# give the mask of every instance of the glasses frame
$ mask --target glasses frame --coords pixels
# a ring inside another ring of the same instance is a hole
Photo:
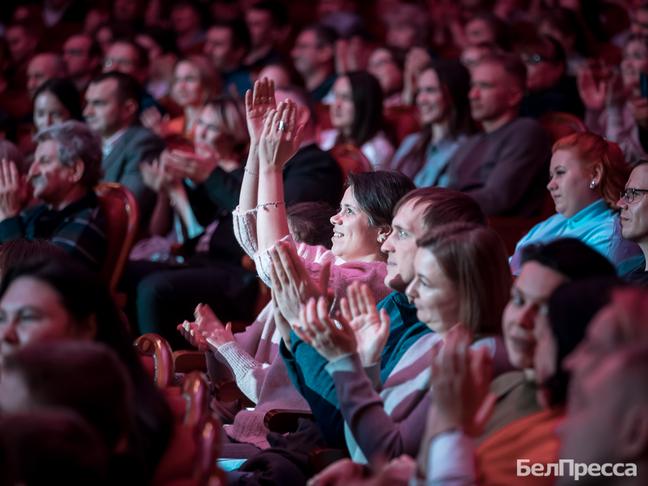
[[[624,201],[624,202],[628,204],[632,204],[637,198],[637,196],[642,196],[647,193],[648,193],[648,189],[632,188],[629,187],[624,189],[620,194],[620,199]]]

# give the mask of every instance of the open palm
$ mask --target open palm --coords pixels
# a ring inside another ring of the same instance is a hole
[[[274,88],[274,82],[265,78],[255,82],[253,90],[248,90],[245,95],[246,118],[251,144],[257,143],[261,135],[263,128],[264,120],[267,114],[276,107]]]
[[[389,334],[390,320],[384,309],[379,312],[376,307],[375,300],[368,286],[364,284],[353,283],[348,289],[346,298],[341,299],[340,305],[342,316],[354,331],[358,345],[357,349],[364,367],[376,364],[379,360]]]

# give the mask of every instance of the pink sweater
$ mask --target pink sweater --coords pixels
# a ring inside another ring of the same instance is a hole
[[[214,356],[223,366],[223,373],[232,373],[241,391],[257,406],[252,410],[242,410],[238,412],[232,425],[224,427],[228,436],[240,442],[249,443],[261,448],[269,447],[266,437],[267,432],[263,420],[266,412],[273,409],[309,410],[308,405],[291,383],[283,361],[277,354],[281,337],[274,321],[271,301],[261,312],[255,321],[244,332],[235,334],[235,341],[211,349]],[[337,303],[353,280],[369,284],[377,300],[385,297],[391,290],[384,285],[386,268],[383,262],[346,262],[324,247],[314,247],[301,243],[296,246],[298,255],[302,258],[313,279],[318,279],[321,268],[328,261],[332,261],[329,288],[333,293]],[[238,209],[233,212],[235,234],[240,245],[256,263],[259,275],[266,284],[270,284],[268,255],[258,253],[256,234],[256,210],[241,214]]]

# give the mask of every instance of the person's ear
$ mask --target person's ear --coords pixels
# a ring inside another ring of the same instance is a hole
[[[603,167],[601,163],[598,163],[593,167],[592,172],[592,182],[597,186],[599,185],[602,179],[603,175]]]
[[[335,53],[333,47],[331,46],[326,46],[319,48],[317,51],[317,56],[318,60],[322,62],[326,62],[333,61]]]
[[[512,108],[520,105],[525,94],[526,88],[522,88],[514,86],[512,86],[510,90],[509,104]]]
[[[73,337],[81,340],[85,340],[92,341],[96,339],[98,326],[97,322],[96,315],[92,314],[92,315],[88,317],[82,321],[76,323],[73,327]]]
[[[377,240],[381,245],[385,242],[391,231],[391,226],[387,225],[386,225],[379,227],[378,233]]]
[[[297,126],[300,127],[306,126],[307,124],[310,120],[310,113],[308,109],[306,107],[298,105],[297,108],[297,117],[296,115],[297,122]]]
[[[648,405],[644,404],[630,404],[620,419],[619,428],[619,439],[616,448],[620,458],[630,460],[644,456],[648,450]]]
[[[137,115],[138,109],[138,104],[136,100],[132,99],[127,99],[122,107],[122,113],[125,120],[130,120]]]
[[[71,167],[71,174],[70,176],[71,182],[75,183],[75,184],[80,182],[83,176],[85,169],[84,163],[81,159],[77,159]]]

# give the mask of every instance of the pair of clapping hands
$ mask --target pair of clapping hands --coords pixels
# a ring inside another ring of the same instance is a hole
[[[313,282],[293,245],[287,242],[280,242],[270,250],[272,289],[275,322],[286,344],[290,344],[290,333],[291,329],[303,340],[312,346],[325,358],[330,361],[349,353],[357,352],[364,366],[369,366],[378,363],[389,333],[389,319],[385,311],[378,312],[373,295],[367,286],[354,283],[347,288],[347,297],[340,299],[340,311],[331,317],[329,298],[326,294],[331,265],[323,265],[319,283]],[[206,350],[209,344],[216,347],[233,340],[230,323],[224,326],[207,305],[201,304],[196,307],[194,322],[185,321],[177,327],[186,339],[201,350]]]
[[[189,179],[198,184],[203,183],[209,176],[219,163],[219,158],[216,152],[208,154],[203,153],[199,154],[185,150],[175,149],[163,151],[158,158],[149,163],[141,163],[140,168],[143,179],[145,185],[156,192],[165,191],[178,184],[185,178]]]
[[[347,289],[346,297],[341,297],[338,311],[332,312],[329,298],[327,294],[330,271],[330,263],[321,268],[319,286],[314,283],[304,266],[293,245],[287,242],[279,242],[270,252],[273,299],[275,304],[277,325],[282,327],[282,335],[288,344],[287,337],[290,327],[299,338],[313,347],[328,361],[332,361],[346,354],[357,352],[364,367],[378,363],[389,333],[390,320],[386,312],[377,310],[375,300],[368,286],[354,282]]]

